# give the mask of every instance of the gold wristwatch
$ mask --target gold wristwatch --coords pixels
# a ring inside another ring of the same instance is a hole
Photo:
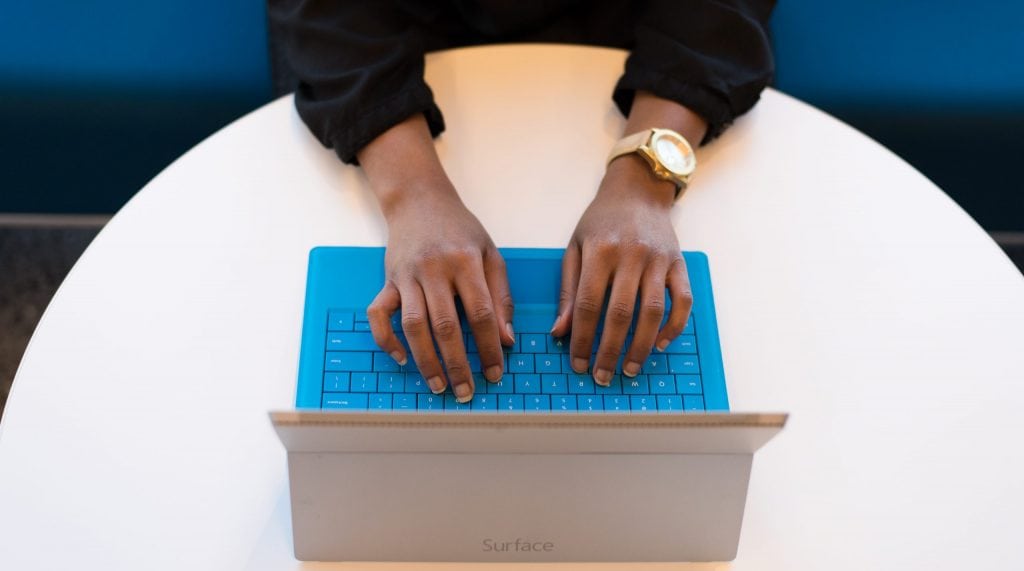
[[[696,157],[693,149],[687,140],[677,132],[668,129],[652,128],[622,138],[614,146],[607,160],[608,164],[620,156],[632,153],[637,153],[646,160],[657,177],[676,183],[676,199],[687,186],[696,167]]]

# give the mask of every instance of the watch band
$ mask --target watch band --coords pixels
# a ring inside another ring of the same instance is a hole
[[[654,129],[647,129],[622,138],[617,141],[613,147],[606,161],[606,165],[611,163],[615,159],[623,155],[632,153],[637,151],[649,141],[653,134]]]
[[[682,192],[688,185],[690,175],[677,173],[668,168],[661,161],[652,147],[656,138],[665,136],[680,139],[692,155],[692,149],[684,137],[676,132],[668,129],[649,128],[645,130],[626,136],[616,142],[609,154],[606,165],[610,163],[617,158],[626,154],[637,153],[648,163],[654,175],[658,178],[672,182],[677,186],[674,199],[678,199]]]

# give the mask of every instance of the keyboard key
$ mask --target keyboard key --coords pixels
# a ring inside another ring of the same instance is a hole
[[[660,395],[656,397],[657,399],[657,404],[659,413],[679,412],[683,410],[683,406],[682,397],[677,395]]]
[[[603,401],[604,397],[600,395],[581,395],[577,397],[578,410],[584,412],[592,412],[604,410]]]
[[[444,409],[446,413],[469,413],[471,409],[471,403],[459,403],[451,392],[444,395]]]
[[[407,393],[431,393],[425,379],[418,373],[406,373],[405,380],[404,391]]]
[[[407,348],[406,351],[406,365],[399,365],[399,370],[403,372],[410,373],[417,373],[419,370],[418,366],[415,362],[411,350]]]
[[[370,372],[357,372],[351,374],[351,392],[377,392],[377,374]]]
[[[564,394],[568,392],[567,376],[563,374],[541,374],[542,390],[543,393],[552,394]]]
[[[702,394],[702,390],[701,377],[698,375],[676,375],[677,393],[684,394],[698,395]]]
[[[472,411],[483,412],[496,412],[498,396],[489,394],[482,394],[477,392],[470,403]]]
[[[675,374],[697,374],[700,372],[699,363],[699,358],[695,355],[668,355],[669,372]]]
[[[336,371],[368,371],[372,370],[372,357],[371,353],[356,352],[327,352],[325,362],[325,371],[335,372]]]
[[[594,393],[595,388],[595,384],[590,376],[586,375],[572,374],[568,376],[569,391],[568,392],[572,394],[589,394]]]
[[[328,311],[328,331],[350,331],[353,329],[354,317],[353,312],[349,311],[336,310]]]
[[[530,354],[513,354],[509,356],[508,371],[512,373],[534,373],[534,355]]]
[[[646,375],[639,375],[633,378],[625,377],[622,380],[622,393],[633,395],[640,394],[650,394],[648,378]]]
[[[369,396],[368,408],[372,410],[390,410],[392,407],[392,395],[376,393]]]
[[[393,394],[393,410],[416,410],[417,406],[417,395],[408,393]]]
[[[324,409],[366,410],[368,402],[368,394],[338,393],[326,393],[323,396],[322,407]]]
[[[671,375],[649,375],[650,392],[653,394],[675,394],[676,392],[675,377]]]
[[[630,407],[633,412],[650,413],[657,412],[656,396],[646,395],[636,395],[630,397]]]
[[[604,395],[604,409],[607,411],[629,411],[630,409],[629,397],[620,395]]]
[[[695,328],[694,319],[692,311],[690,315],[682,333],[682,334],[687,335],[695,335]]]
[[[703,396],[688,395],[683,395],[683,408],[687,411],[705,411]]]
[[[577,402],[577,397],[574,395],[551,395],[551,407],[552,411],[558,411],[563,412],[576,411]]]
[[[379,351],[373,353],[373,370],[379,372],[400,372],[400,366],[387,354]]]
[[[523,401],[523,395],[513,394],[503,394],[498,396],[498,412],[522,412],[524,404]]]
[[[324,392],[349,392],[349,373],[343,373],[325,373],[323,387]]]
[[[597,394],[621,394],[623,391],[623,376],[618,374],[613,374],[612,378],[608,386],[599,385],[591,381]]]
[[[369,321],[368,315],[366,309],[354,311],[354,317],[355,323],[361,323],[359,322],[365,323]]]
[[[378,373],[378,391],[384,393],[390,393],[403,392],[405,387],[405,381],[406,377],[405,373],[391,372],[385,373]]]
[[[651,354],[645,361],[642,367],[642,372],[646,374],[665,374],[669,373],[668,365],[666,355],[662,354]]]
[[[567,351],[561,354],[561,371],[568,373],[574,373],[571,363],[571,356]]]
[[[514,393],[514,383],[513,379],[516,375],[506,374],[497,382],[491,383],[484,380],[482,384],[478,382],[476,385],[478,392],[482,386],[486,386],[486,392],[489,394],[493,394]]]
[[[568,337],[556,338],[549,335],[547,338],[547,351],[550,353],[562,353],[568,351],[570,339]]]
[[[525,394],[534,393],[541,393],[541,379],[540,375],[534,374],[516,374],[514,377],[514,381],[515,393]]]
[[[520,334],[520,341],[517,347],[518,350],[524,353],[542,353],[546,351],[547,344],[546,340],[549,336],[545,334],[527,333]]]
[[[366,322],[358,322],[358,321],[354,323],[354,331],[360,331],[367,332],[371,331],[370,324]]]
[[[550,397],[547,395],[528,395],[524,397],[524,408],[528,411],[550,411]]]
[[[536,372],[541,373],[561,373],[561,356],[556,354],[539,354],[535,356],[535,362]]]
[[[680,335],[673,340],[672,340],[663,353],[674,354],[697,354],[696,339],[694,335]]]
[[[424,411],[440,411],[444,409],[443,395],[425,394],[419,394],[417,397],[417,410]]]
[[[372,334],[367,332],[329,332],[327,336],[327,350],[332,351],[375,351],[379,349],[373,338]]]

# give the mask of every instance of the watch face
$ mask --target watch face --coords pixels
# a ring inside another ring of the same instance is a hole
[[[675,174],[683,176],[691,174],[696,166],[696,159],[693,151],[689,144],[683,139],[670,132],[662,132],[655,135],[651,147],[660,163],[666,168]]]

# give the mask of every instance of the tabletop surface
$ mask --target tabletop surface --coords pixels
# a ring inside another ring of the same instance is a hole
[[[733,410],[791,412],[788,428],[756,455],[737,561],[693,568],[768,569],[951,569],[1020,567],[1019,535],[1024,504],[1024,453],[1017,440],[1024,431],[1024,279],[979,226],[923,176],[869,138],[801,102],[771,90],[720,139],[699,151],[699,173],[672,215],[683,248],[707,252],[711,263],[730,399]],[[286,96],[211,136],[165,170],[117,214],[77,263],[47,310],[19,368],[0,431],[0,566],[6,569],[187,569],[392,568],[387,564],[302,564],[292,559],[285,456],[266,414],[293,404],[307,250],[322,244],[382,245],[386,230],[360,170],[343,165],[310,136]],[[600,180],[605,154],[625,124],[609,99],[626,54],[615,50],[561,46],[502,46],[458,50],[428,55],[427,76],[450,127],[436,145],[460,194],[500,246],[563,247]]]

